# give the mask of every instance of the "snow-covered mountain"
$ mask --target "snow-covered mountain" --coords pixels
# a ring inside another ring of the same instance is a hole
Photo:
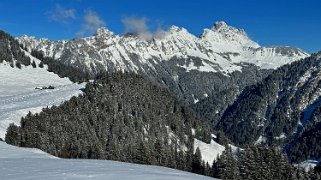
[[[94,73],[103,70],[122,70],[138,72],[140,71],[144,72],[146,66],[151,69],[156,69],[154,63],[161,61],[167,61],[173,59],[186,59],[198,57],[199,63],[186,61],[183,63],[176,62],[176,66],[183,67],[186,71],[195,70],[207,72],[218,72],[229,73],[243,68],[239,63],[252,63],[262,68],[267,69],[276,68],[280,66],[308,56],[308,54],[301,50],[296,48],[273,46],[275,47],[261,47],[255,42],[250,39],[244,30],[229,26],[224,22],[218,22],[210,29],[205,29],[200,37],[196,37],[185,29],[175,26],[171,26],[168,31],[165,31],[156,35],[151,39],[146,40],[138,35],[133,34],[117,35],[105,28],[98,29],[95,35],[88,37],[69,40],[54,41],[47,39],[38,39],[34,37],[23,36],[17,39],[29,49],[37,49],[43,51],[45,55],[87,70]]]
[[[143,165],[104,160],[75,160],[60,159],[47,154],[37,149],[27,148],[20,148],[12,146],[0,141],[0,169],[1,179],[12,180],[30,179],[34,180],[41,179],[53,180],[60,179],[76,180],[83,179],[93,179],[97,180],[110,179],[140,179],[145,180],[155,179],[192,180],[200,179],[204,180],[213,178],[208,177],[164,167]]]
[[[228,101],[222,104],[219,109],[214,109],[213,111],[223,111],[234,99],[237,94],[242,91],[245,86],[254,84],[266,76],[271,68],[273,69],[285,64],[290,63],[309,55],[302,50],[295,48],[278,46],[262,47],[248,37],[244,30],[229,26],[224,22],[216,22],[212,28],[204,30],[200,37],[196,37],[185,29],[175,26],[171,26],[168,31],[163,31],[156,34],[150,39],[143,38],[141,34],[130,33],[123,35],[117,35],[105,28],[100,28],[93,36],[68,40],[53,41],[45,38],[39,39],[33,37],[23,36],[16,39],[30,51],[35,49],[43,52],[45,56],[53,57],[63,63],[94,74],[104,71],[113,72],[117,70],[132,71],[144,76],[157,83],[168,88],[174,94],[183,102],[189,105],[196,103],[202,100],[233,89]]]

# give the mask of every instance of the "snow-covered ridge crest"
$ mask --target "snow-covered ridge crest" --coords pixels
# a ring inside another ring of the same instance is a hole
[[[45,38],[39,39],[33,37],[23,36],[17,39],[22,44],[30,50],[35,49],[43,51],[46,56],[53,57],[66,63],[80,67],[94,73],[103,70],[122,70],[138,72],[143,71],[147,67],[154,70],[153,60],[158,62],[171,60],[174,58],[179,59],[198,58],[202,61],[198,67],[189,67],[189,64],[184,65],[180,64],[179,67],[187,67],[186,72],[190,69],[201,71],[229,73],[237,70],[241,71],[242,67],[238,64],[241,62],[251,63],[266,69],[275,68],[285,64],[308,56],[308,54],[301,50],[296,48],[282,47],[260,47],[257,43],[250,39],[244,30],[229,26],[224,22],[218,22],[210,29],[205,29],[199,38],[195,36],[182,27],[172,26],[166,31],[161,31],[148,39],[142,38],[138,35],[134,33],[129,33],[122,35],[115,34],[106,28],[99,28],[94,35],[84,38],[77,38],[69,40],[65,40],[53,41]]]
[[[230,52],[234,52],[241,53],[244,49],[251,48],[255,49],[260,47],[258,44],[250,39],[247,34],[243,29],[238,29],[234,27],[228,26],[226,23],[221,21],[222,22],[216,22],[211,29],[204,29],[203,34],[202,32],[201,38],[202,42],[208,46],[211,49],[216,52],[222,52],[220,53]]]

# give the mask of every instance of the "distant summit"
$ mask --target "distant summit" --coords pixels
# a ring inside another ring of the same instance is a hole
[[[97,29],[95,35],[94,33],[95,36],[108,35],[113,35],[114,33],[110,31],[105,27],[102,27]]]

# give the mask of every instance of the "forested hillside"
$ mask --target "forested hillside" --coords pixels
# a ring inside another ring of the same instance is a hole
[[[282,67],[276,70],[260,83],[246,88],[237,99],[224,113],[216,128],[222,131],[235,143],[242,146],[250,144],[265,144],[271,146],[278,146],[284,148],[284,151],[288,153],[291,162],[301,162],[310,159],[315,159],[320,160],[321,156],[319,143],[320,137],[320,120],[321,70],[321,53],[316,53],[305,59]]]
[[[166,89],[160,88],[150,83],[144,79],[134,74],[122,73],[116,73],[109,76],[102,76],[93,83],[89,83],[84,90],[84,94],[78,97],[74,97],[60,106],[43,109],[42,113],[36,114],[29,114],[21,120],[21,126],[19,127],[12,125],[8,128],[6,142],[15,145],[26,147],[35,147],[45,151],[56,156],[68,158],[84,158],[107,159],[130,162],[161,165],[186,170],[192,170],[193,156],[193,143],[195,138],[203,141],[209,143],[210,139],[210,129],[207,122],[198,119],[191,110],[182,106]]]
[[[252,147],[232,153],[230,146],[226,144],[226,150],[211,165],[202,161],[202,155],[200,149],[194,150],[194,138],[209,143],[212,131],[207,122],[196,117],[190,109],[183,106],[166,89],[158,87],[136,74],[119,72],[108,75],[101,75],[96,78],[95,82],[87,84],[83,94],[78,97],[74,97],[57,107],[46,108],[40,113],[33,114],[29,113],[26,117],[22,118],[20,126],[11,124],[7,131],[5,142],[22,147],[35,147],[56,156],[64,158],[76,158],[105,159],[145,164],[159,165],[225,179],[240,179],[273,177],[279,179],[301,176],[302,170],[292,167],[287,161],[285,156],[277,149],[260,148]],[[301,177],[313,177],[309,173]],[[223,138],[217,136],[216,140]],[[264,171],[270,173],[263,175]]]
[[[2,63],[4,61],[9,62],[11,67],[15,67],[21,68],[21,64],[27,66],[31,64],[31,61],[29,57],[28,58],[22,50],[21,52],[21,47],[22,47],[14,38],[5,32],[0,30],[0,63]]]

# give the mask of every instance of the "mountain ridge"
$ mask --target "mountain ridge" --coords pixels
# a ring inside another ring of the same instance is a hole
[[[181,58],[198,57],[202,59],[201,65],[191,67],[196,70],[210,72],[223,72],[224,74],[243,69],[235,63],[246,62],[255,64],[264,69],[276,68],[283,64],[292,62],[298,59],[308,56],[308,54],[298,48],[280,47],[276,46],[272,47],[262,47],[248,37],[245,31],[228,25],[224,22],[216,22],[211,29],[205,29],[199,38],[190,33],[184,28],[175,26],[171,26],[168,31],[164,31],[156,32],[151,39],[145,39],[137,35],[117,35],[106,28],[99,28],[93,36],[68,40],[62,40],[54,41],[44,38],[38,39],[33,37],[25,36],[18,38],[18,41],[29,49],[37,49],[43,51],[45,56],[53,57],[56,59],[63,59],[67,58],[70,64],[78,65],[77,60],[86,65],[85,69],[89,70],[89,72],[99,72],[99,70],[107,70],[106,66],[113,66],[118,70],[132,71],[136,72],[140,70],[138,66],[142,64],[147,64],[151,69],[154,66],[148,61],[158,59],[167,61],[175,57]],[[137,62],[132,62],[132,54],[136,55]],[[105,63],[106,60],[112,61],[112,63]],[[277,62],[273,57],[277,58],[281,62]],[[67,57],[71,53],[74,57]],[[189,67],[189,64],[185,63],[185,67]],[[75,50],[76,46],[80,50]]]

